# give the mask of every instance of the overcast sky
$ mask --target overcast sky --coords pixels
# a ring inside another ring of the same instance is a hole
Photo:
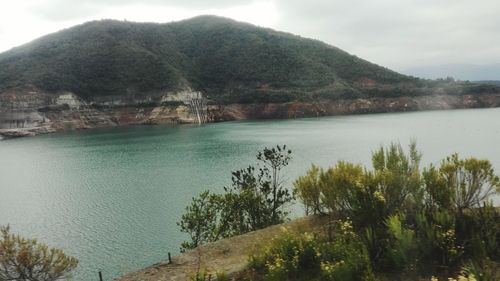
[[[214,14],[324,41],[365,59],[399,71],[415,67],[434,65],[461,64],[500,64],[500,5],[498,0],[352,0],[345,1],[331,0],[259,0],[253,1],[235,0],[57,0],[0,0],[0,52],[28,42],[40,36],[90,20],[109,18],[122,20],[137,21],[169,22],[204,14]]]

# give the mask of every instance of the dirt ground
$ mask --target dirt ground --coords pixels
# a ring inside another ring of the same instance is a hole
[[[185,253],[172,258],[172,264],[168,264],[168,261],[164,261],[137,272],[127,274],[120,278],[114,280],[117,281],[181,281],[190,280],[196,273],[200,269],[204,269],[213,276],[218,272],[223,272],[230,276],[245,269],[248,262],[249,255],[256,252],[265,245],[273,238],[279,235],[283,232],[283,228],[287,228],[291,232],[299,233],[306,232],[325,232],[324,226],[328,221],[326,217],[305,217],[279,225],[273,226],[257,231],[207,244]]]

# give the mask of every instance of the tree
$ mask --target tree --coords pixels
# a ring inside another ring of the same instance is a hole
[[[191,242],[184,241],[181,245],[181,249],[190,249],[195,248],[205,243],[214,241],[218,239],[217,222],[219,210],[218,205],[220,201],[220,197],[207,191],[203,191],[197,198],[193,198],[190,206],[186,207],[186,213],[182,215],[181,221],[177,223],[180,227],[182,232],[188,233]]]
[[[76,258],[65,255],[62,250],[49,247],[40,243],[33,239],[27,239],[23,238],[18,235],[10,234],[10,226],[0,227],[0,280],[5,281],[15,280],[18,281],[52,281],[65,279],[69,277],[71,271],[77,267],[78,262]]]
[[[266,200],[269,204],[272,220],[280,220],[281,215],[280,210],[281,206],[292,199],[287,189],[284,188],[280,173],[283,168],[287,166],[291,158],[291,150],[286,150],[286,145],[280,146],[279,145],[274,148],[269,149],[265,148],[257,154],[257,158],[263,166],[260,169],[259,179],[262,180],[263,186],[270,185],[271,189],[272,199],[267,197],[269,194],[265,194]],[[262,190],[266,193],[267,189]]]
[[[282,170],[287,166],[291,158],[291,150],[286,149],[286,146],[277,146],[273,149],[265,148],[257,154],[258,164],[232,172],[232,186],[224,188],[224,194],[212,194],[207,191],[200,194],[198,198],[193,198],[191,205],[186,208],[186,212],[178,223],[182,231],[189,234],[191,241],[182,243],[183,249],[192,249],[202,244],[260,229],[272,225],[282,223],[288,214],[284,206],[293,200],[293,196],[285,186],[281,174]]]

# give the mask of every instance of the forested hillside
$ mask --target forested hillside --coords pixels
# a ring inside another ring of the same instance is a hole
[[[434,83],[403,75],[361,59],[337,48],[318,41],[213,16],[201,16],[187,20],[165,24],[128,22],[108,20],[90,22],[51,34],[4,53],[0,54],[0,93],[9,89],[32,85],[48,92],[70,91],[84,98],[106,95],[139,95],[160,91],[165,92],[188,88],[202,91],[213,101],[221,103],[278,102],[377,96],[393,96],[428,94],[436,89]],[[441,82],[450,93],[462,93],[465,86]],[[467,90],[478,91],[476,85],[466,85]]]

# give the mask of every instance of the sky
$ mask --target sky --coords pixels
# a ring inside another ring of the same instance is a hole
[[[479,68],[483,65],[500,67],[500,4],[495,0],[303,0],[118,0],[0,0],[0,52],[28,42],[38,37],[91,20],[112,19],[145,22],[170,22],[205,14],[218,15],[253,24],[320,40],[345,50],[360,57],[395,70],[408,73],[422,71],[429,69]]]

